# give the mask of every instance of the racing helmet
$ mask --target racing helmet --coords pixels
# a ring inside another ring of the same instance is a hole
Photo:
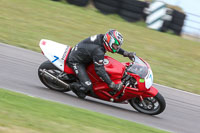
[[[120,48],[123,42],[123,37],[118,31],[114,30],[109,30],[104,36],[103,38],[104,46],[106,50],[113,53],[117,52]]]

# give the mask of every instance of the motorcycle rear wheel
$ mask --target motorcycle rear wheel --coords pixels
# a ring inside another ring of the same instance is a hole
[[[133,108],[139,112],[150,115],[157,115],[163,112],[166,106],[166,103],[163,97],[159,92],[155,97],[147,97],[143,99],[145,103],[147,106],[145,107],[142,103],[139,97],[136,97],[130,100],[129,101],[129,102]]]
[[[58,77],[57,76],[63,71],[61,71],[56,67],[49,61],[46,61],[44,62],[39,66],[38,71],[38,75],[40,80],[47,88],[61,92],[65,92],[70,91],[70,89],[62,86],[50,77],[48,77],[41,73],[43,72],[39,71],[44,69],[48,72],[54,76]]]

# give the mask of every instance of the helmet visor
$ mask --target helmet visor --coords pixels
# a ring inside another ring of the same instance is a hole
[[[118,51],[121,46],[120,45],[118,41],[116,40],[118,39],[112,39],[114,40],[110,41],[110,45],[112,49],[112,50],[114,53]]]

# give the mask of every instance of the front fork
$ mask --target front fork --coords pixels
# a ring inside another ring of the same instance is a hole
[[[139,97],[139,98],[145,109],[147,109],[147,104],[145,103],[143,98],[141,94]]]
[[[140,95],[139,94],[139,98],[141,102],[145,109],[151,108],[151,105],[147,105],[144,100],[144,97],[149,97],[150,98],[155,97],[158,93],[158,91],[155,87],[151,86],[144,94]],[[151,98],[150,100],[152,100]]]

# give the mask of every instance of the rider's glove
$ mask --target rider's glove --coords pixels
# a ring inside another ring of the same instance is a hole
[[[113,82],[112,81],[110,85],[109,83],[109,87],[115,91],[120,91],[122,89],[123,85],[121,84],[116,84]]]
[[[124,57],[135,58],[133,57],[137,54],[134,52],[129,52],[125,51],[123,55]]]

